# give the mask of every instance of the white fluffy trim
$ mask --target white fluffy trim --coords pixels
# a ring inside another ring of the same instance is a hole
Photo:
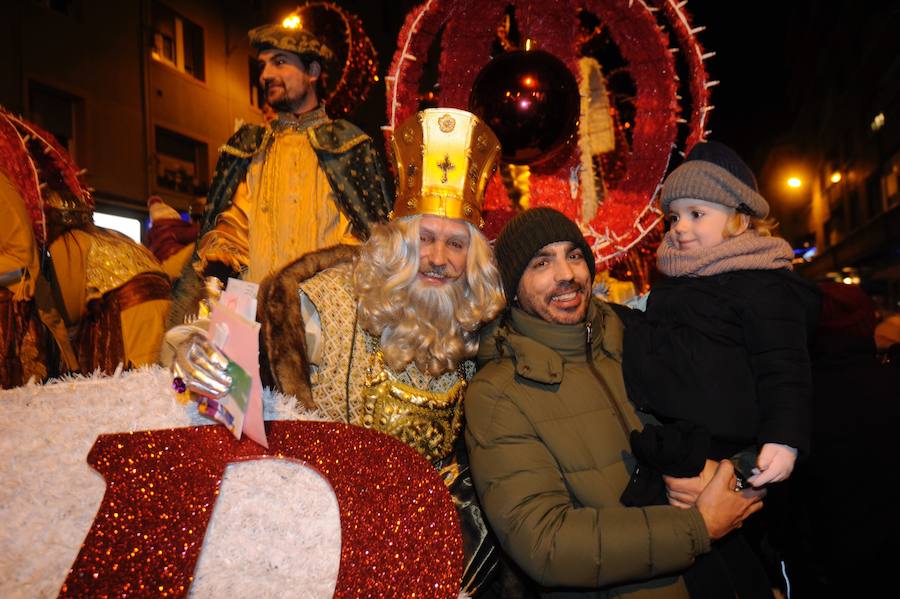
[[[85,459],[98,434],[189,426],[211,423],[197,414],[193,404],[179,405],[170,389],[171,373],[156,366],[107,377],[77,377],[0,392],[0,597],[56,597],[91,525],[106,487],[101,476],[89,467]],[[335,586],[340,556],[340,527],[336,497],[327,482],[312,470],[294,462],[267,460],[234,464],[227,469],[216,508],[209,525],[190,594],[196,597],[225,597],[230,596],[331,598]],[[266,419],[322,419],[318,414],[296,410],[291,398],[267,392],[264,398]]]

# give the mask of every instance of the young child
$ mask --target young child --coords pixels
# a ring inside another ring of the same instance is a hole
[[[760,451],[751,472],[742,472],[754,488],[789,478],[798,452],[808,452],[810,432],[811,371],[806,339],[820,311],[817,288],[791,272],[793,252],[786,240],[772,236],[768,202],[760,195],[752,172],[733,150],[716,142],[699,143],[665,181],[661,193],[661,205],[671,225],[658,250],[658,270],[666,276],[653,285],[644,314],[626,318],[623,368],[630,397],[640,410],[652,413],[662,422],[687,421],[707,428],[711,437],[710,460],[729,458],[752,446]]]

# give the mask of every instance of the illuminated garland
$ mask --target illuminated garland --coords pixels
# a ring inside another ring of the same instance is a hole
[[[709,89],[717,85],[719,81],[708,81],[704,61],[716,55],[714,51],[705,53],[695,38],[696,34],[704,30],[703,26],[693,27],[689,16],[684,9],[687,0],[665,0],[659,5],[678,43],[679,50],[683,53],[691,76],[689,84],[693,105],[689,120],[679,119],[689,126],[689,135],[685,144],[685,154],[698,142],[708,137],[710,132],[706,128],[709,113],[714,107],[709,104]]]
[[[343,65],[339,65],[341,75],[337,83],[329,92],[324,102],[326,110],[331,118],[345,117],[364,101],[374,81],[377,81],[377,55],[370,39],[366,34],[360,19],[332,2],[308,2],[294,12],[305,23],[304,13],[317,10],[335,13],[344,24],[344,42],[347,48],[347,55]]]
[[[662,215],[652,203],[667,169],[675,145],[680,121],[688,127],[684,152],[704,137],[709,109],[708,88],[716,83],[707,81],[703,61],[713,54],[704,54],[694,35],[703,28],[693,28],[684,9],[685,1],[659,0],[651,3],[638,0],[516,0],[512,1],[428,0],[409,13],[398,37],[398,44],[387,79],[387,125],[383,128],[388,136],[396,125],[417,111],[424,58],[442,27],[437,105],[466,109],[474,77],[491,58],[491,44],[508,5],[513,5],[522,36],[536,40],[539,48],[558,56],[578,78],[578,11],[584,9],[598,17],[628,66],[628,71],[637,89],[631,148],[623,163],[606,160],[615,184],[608,186],[605,198],[589,221],[583,220],[583,190],[578,180],[581,150],[574,142],[550,162],[531,168],[531,206],[553,206],[579,222],[591,242],[598,264],[620,259],[660,223]],[[485,199],[485,233],[491,238],[514,213],[498,174],[489,184]],[[686,57],[686,69],[690,76],[691,115],[683,119],[677,93],[674,55]],[[616,129],[617,143],[625,138],[620,128]],[[670,48],[669,29],[678,48]]]

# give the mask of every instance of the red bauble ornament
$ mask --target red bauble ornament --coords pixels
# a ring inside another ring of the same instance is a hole
[[[546,160],[554,155],[574,134],[578,121],[580,104],[578,85],[572,73],[561,60],[550,53],[538,50],[507,52],[499,55],[482,68],[475,80],[469,100],[469,109],[480,117],[490,126],[501,142],[503,160],[515,164],[532,164]]]

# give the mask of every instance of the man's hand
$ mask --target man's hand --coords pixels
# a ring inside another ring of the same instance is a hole
[[[717,462],[707,459],[704,468],[698,476],[687,478],[680,478],[663,475],[663,479],[665,483],[667,497],[671,505],[682,508],[689,508],[693,506],[702,492],[713,478],[718,466]]]
[[[187,390],[199,395],[215,399],[219,399],[227,394],[232,384],[232,380],[226,371],[229,361],[225,355],[200,333],[194,333],[178,345],[175,352],[175,359],[172,365],[173,374],[182,380]]]
[[[696,505],[704,520],[711,540],[716,540],[723,537],[736,528],[740,527],[745,519],[763,507],[762,498],[765,492],[761,490],[747,489],[740,491],[735,491],[737,481],[734,472],[734,465],[728,460],[724,460],[718,464],[713,478],[696,500]]]
[[[754,470],[754,474],[746,481],[757,489],[771,482],[777,482],[785,480],[791,475],[797,455],[797,449],[783,444],[767,443],[762,446],[757,462],[757,466]]]

